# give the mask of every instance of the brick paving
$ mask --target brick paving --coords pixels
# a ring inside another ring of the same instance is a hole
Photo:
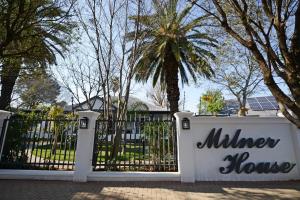
[[[164,199],[176,200],[187,199],[205,199],[209,200],[213,199],[224,200],[256,200],[279,199],[293,200],[300,199],[300,181],[278,182],[200,182],[193,184],[183,184],[179,182],[97,182],[79,183],[60,181],[43,181],[21,180],[0,180],[0,199],[3,200],[83,200],[106,199]]]

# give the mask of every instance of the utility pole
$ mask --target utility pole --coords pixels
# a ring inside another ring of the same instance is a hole
[[[184,92],[183,105],[183,112],[185,109],[185,90]]]
[[[72,105],[72,113],[74,117],[74,97],[72,95],[71,99]]]

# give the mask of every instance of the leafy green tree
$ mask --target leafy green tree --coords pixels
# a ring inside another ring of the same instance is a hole
[[[294,0],[285,1],[279,0],[260,0],[262,1],[228,0],[224,1],[218,0],[207,1],[197,0],[189,0],[211,16],[217,23],[216,25],[222,27],[225,32],[250,51],[260,67],[264,82],[278,103],[280,110],[287,119],[293,123],[300,129],[300,37],[300,0]]]
[[[223,43],[221,49],[220,47],[217,54],[216,66],[214,69],[215,75],[212,79],[212,81],[220,86],[223,92],[225,90],[234,96],[239,106],[238,116],[246,116],[247,109],[246,106],[247,98],[251,96],[259,91],[263,88],[261,83],[263,79],[261,72],[257,63],[253,57],[248,50],[240,46],[236,43],[230,40]]]
[[[210,59],[214,59],[214,55],[208,50],[208,47],[216,47],[216,40],[212,39],[208,34],[201,30],[201,24],[207,16],[202,16],[195,19],[189,19],[193,5],[189,5],[180,12],[177,11],[178,1],[174,0],[161,1],[153,0],[152,2],[154,9],[153,14],[138,16],[132,16],[131,19],[140,24],[140,28],[137,34],[142,44],[138,48],[136,53],[137,57],[135,68],[135,76],[137,81],[146,82],[152,77],[154,87],[158,81],[166,85],[167,97],[170,104],[171,113],[178,112],[178,103],[180,95],[178,84],[180,74],[182,84],[189,84],[189,79],[188,73],[191,77],[195,83],[199,74],[209,78],[213,73],[209,63]],[[136,32],[128,33],[128,39],[132,40],[136,37]]]
[[[225,104],[224,99],[220,90],[209,90],[200,97],[199,112],[200,113],[204,110],[207,112],[209,112],[214,115],[215,115],[221,111],[224,107]]]
[[[63,54],[70,42],[71,35],[74,25],[71,20],[69,9],[65,9],[65,2],[58,0],[42,0],[38,1],[34,0],[5,0],[0,2],[0,64],[1,68],[0,72],[1,84],[0,109],[8,109],[11,101],[11,95],[16,81],[19,76],[22,69],[27,68],[33,68],[39,66],[44,66],[48,64],[55,64],[57,53],[63,56]]]
[[[60,93],[60,86],[54,78],[50,75],[43,69],[37,69],[39,70],[35,70],[31,73],[27,73],[22,75],[18,81],[16,85],[16,91],[19,95],[22,101],[23,107],[29,108],[31,109],[40,104],[52,104],[56,102],[56,98]]]

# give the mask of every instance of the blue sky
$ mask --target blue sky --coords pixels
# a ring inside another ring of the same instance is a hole
[[[193,83],[189,86],[185,85],[186,86],[182,87],[181,83],[179,83],[181,96],[181,101],[183,101],[183,95],[185,92],[185,110],[188,110],[194,112],[198,112],[198,110],[197,105],[198,107],[200,97],[206,90],[211,89],[221,89],[226,100],[227,99],[235,98],[227,92],[222,88],[221,88],[217,85],[207,80],[203,79],[198,81],[201,82],[196,87]],[[150,79],[148,84],[141,84],[133,83],[132,89],[131,92],[132,95],[137,97],[144,101],[151,102],[151,100],[147,98],[147,91],[149,91],[152,85],[151,82],[152,80]],[[63,100],[69,103],[71,102],[71,95],[66,93],[65,91],[62,91],[61,100]],[[265,90],[260,92],[255,95],[256,96],[269,95],[270,93],[267,89]],[[90,51],[88,47],[85,51]],[[80,38],[84,38],[83,34]],[[180,110],[182,110],[182,106],[181,105]],[[200,13],[197,13],[197,17],[198,15]],[[91,51],[91,55],[93,54]],[[82,42],[85,43],[87,42]]]
[[[184,93],[185,91],[185,110],[187,110],[193,112],[198,112],[197,104],[198,106],[200,96],[204,93],[207,88],[209,88],[209,84],[204,85],[199,87],[193,86],[188,86],[180,87],[181,99],[182,101],[183,99]],[[133,87],[133,95],[141,99],[142,100],[149,101],[149,100],[146,95],[146,93],[147,93],[145,89],[151,87],[151,83],[144,85],[138,84]],[[182,110],[182,106],[181,105],[180,110]]]
[[[192,84],[189,86],[185,85],[183,88],[179,82],[181,97],[181,102],[183,99],[183,95],[185,92],[185,109],[183,110],[190,111],[196,113],[198,112],[198,107],[200,96],[204,93],[209,89],[220,89],[222,92],[225,99],[234,99],[234,96],[232,95],[227,91],[223,88],[216,84],[215,84],[208,80],[204,79],[200,80],[198,86],[196,86]],[[149,82],[149,83],[144,85],[140,84],[135,84],[132,89],[132,95],[137,97],[141,99],[142,100],[147,101],[151,100],[147,98],[146,93],[147,95],[147,89],[150,89],[152,85],[150,81]],[[260,91],[258,92],[253,96],[264,96],[271,95],[270,91],[265,87]],[[182,106],[180,106],[180,110],[182,110]]]

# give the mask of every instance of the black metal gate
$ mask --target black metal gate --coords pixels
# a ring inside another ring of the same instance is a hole
[[[59,119],[55,120],[51,119],[29,119],[16,116],[13,116],[9,119],[5,119],[0,139],[1,154],[0,157],[0,169],[28,169],[51,170],[73,170],[74,166],[77,140],[77,131],[78,121],[74,119]]]
[[[146,113],[130,113],[125,121],[117,121],[97,120],[96,123],[94,148],[93,157],[93,167],[94,171],[112,170],[113,171],[177,171],[177,140],[175,122],[170,116],[169,114],[155,114],[157,115]],[[117,134],[121,135],[117,154],[113,159],[112,152],[115,138]]]

